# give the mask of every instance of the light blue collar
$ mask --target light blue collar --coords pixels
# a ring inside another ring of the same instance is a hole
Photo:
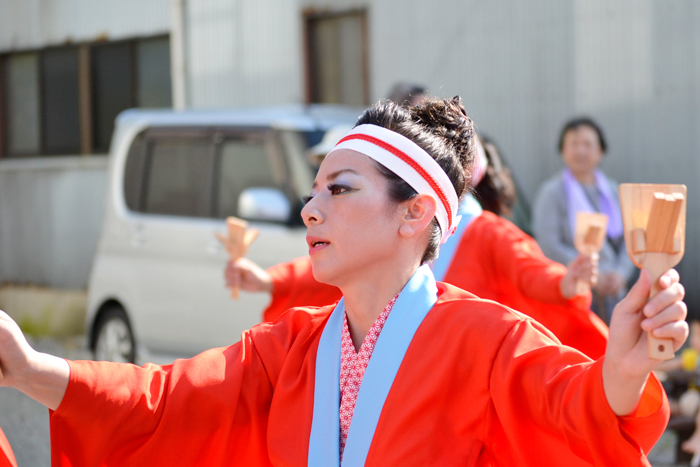
[[[453,260],[462,238],[469,225],[483,212],[482,208],[472,194],[467,194],[460,204],[458,212],[462,217],[457,229],[453,235],[449,237],[445,244],[441,245],[439,252],[439,256],[432,262],[432,267],[433,273],[437,281],[443,281]]]
[[[437,300],[437,289],[432,272],[427,265],[420,266],[401,292],[380,334],[363,378],[355,408],[344,452],[343,467],[360,467],[364,465],[384,403],[415,332]],[[312,467],[339,467],[339,451],[340,365],[342,332],[345,312],[344,299],[340,300],[330,317],[320,339],[316,360],[313,418],[309,444],[308,465]]]

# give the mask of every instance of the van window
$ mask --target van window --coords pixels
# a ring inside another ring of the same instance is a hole
[[[134,140],[130,148],[125,165],[124,178],[124,194],[127,207],[133,211],[141,211],[141,196],[143,185],[143,176],[145,167],[147,144],[144,133],[140,133]]]
[[[152,144],[146,178],[144,211],[148,213],[195,217],[209,217],[211,213],[211,198],[213,178],[213,165],[214,153],[212,141],[207,138],[188,139],[184,138],[155,139]]]
[[[219,180],[215,216],[219,218],[238,215],[237,210],[238,197],[245,188],[260,187],[278,187],[280,184],[275,176],[279,169],[274,158],[274,144],[270,134],[260,131],[256,131],[234,136],[230,136],[223,140],[220,147],[219,174]]]

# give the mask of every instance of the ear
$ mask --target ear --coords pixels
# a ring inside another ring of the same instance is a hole
[[[410,237],[419,234],[427,229],[435,216],[437,208],[436,200],[431,196],[423,194],[419,194],[404,203],[401,222],[399,229],[399,235],[405,237]]]

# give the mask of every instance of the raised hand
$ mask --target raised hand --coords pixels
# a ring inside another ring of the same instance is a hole
[[[648,301],[652,284],[650,272],[643,269],[639,279],[626,296],[614,309],[611,320],[609,338],[603,368],[604,389],[609,403],[614,412],[619,415],[627,415],[634,410],[650,372],[659,366],[663,361],[652,359],[648,356],[647,339],[647,331],[655,337],[673,340],[674,351],[679,349],[688,337],[689,331],[686,321],[687,308],[683,300],[685,291],[675,270],[669,270],[659,278],[659,283],[661,291]]]
[[[583,253],[579,253],[579,255],[567,265],[567,273],[560,282],[560,290],[563,297],[567,299],[572,298],[578,294],[576,282],[584,282],[588,284],[588,289],[594,288],[598,281],[598,269],[599,257],[598,253],[587,254]]]
[[[245,258],[241,258],[234,262],[229,261],[224,273],[227,288],[238,288],[250,292],[272,292],[272,280],[269,274],[255,263]]]

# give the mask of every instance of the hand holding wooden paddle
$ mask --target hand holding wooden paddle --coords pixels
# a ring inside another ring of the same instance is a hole
[[[661,275],[678,264],[684,255],[686,215],[686,198],[687,190],[684,185],[636,184],[621,184],[619,190],[626,245],[629,256],[638,267],[648,269],[652,277],[651,298],[659,292],[658,280]],[[649,357],[658,360],[668,360],[674,357],[673,341],[668,339],[658,339],[648,334]]]
[[[608,216],[600,213],[578,212],[576,220],[576,231],[574,237],[574,244],[579,253],[590,255],[597,253],[601,250],[605,241],[608,220]],[[590,291],[590,282],[578,279],[576,283],[575,291],[576,295],[584,295]]]
[[[225,237],[218,233],[215,234],[224,246],[229,254],[232,262],[234,262],[246,255],[249,246],[259,235],[259,230],[252,228],[248,228],[248,223],[241,219],[234,217],[229,217],[226,219],[227,227],[227,236]],[[231,292],[231,296],[234,300],[239,298],[239,291],[238,287],[232,287]]]

